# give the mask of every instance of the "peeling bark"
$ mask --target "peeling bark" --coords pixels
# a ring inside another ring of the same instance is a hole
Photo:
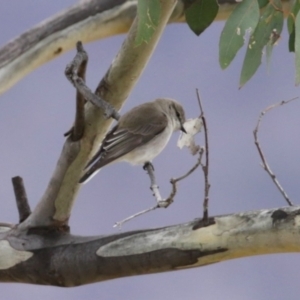
[[[128,31],[136,15],[136,10],[137,0],[84,0],[49,18],[39,24],[8,43],[0,49],[0,94],[4,93],[26,75],[38,67],[68,51],[74,49],[77,41],[81,40],[84,44],[90,42],[111,36],[124,33]],[[237,2],[233,0],[219,0],[220,8],[216,20],[225,20],[233,10]],[[184,2],[187,0],[179,0],[169,22],[184,22]],[[283,4],[284,12],[289,13],[292,1],[286,0]]]
[[[162,228],[122,233],[109,236],[91,237],[81,237],[54,231],[47,231],[42,229],[33,231],[29,234],[22,234],[14,228],[1,234],[3,238],[0,244],[1,257],[0,262],[0,282],[22,282],[69,287],[128,276],[179,270],[194,267],[198,267],[231,259],[256,255],[300,251],[300,207],[284,208],[221,216],[210,218],[210,225],[205,227],[199,226],[199,220],[183,224]]]

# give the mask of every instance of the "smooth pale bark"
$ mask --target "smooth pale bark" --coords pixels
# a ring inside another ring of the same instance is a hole
[[[86,103],[85,108],[85,129],[83,138],[79,141],[74,142],[69,137],[65,143],[60,157],[55,170],[47,188],[42,198],[33,212],[24,222],[19,225],[19,228],[23,230],[27,228],[46,226],[54,226],[58,227],[67,225],[78,190],[80,186],[78,182],[82,172],[89,158],[97,148],[103,138],[111,123],[112,119],[107,120],[103,115],[103,111],[90,103]],[[100,96],[112,105],[118,110],[125,101],[128,95],[138,80],[142,72],[146,66],[169,19],[176,4],[176,0],[170,0],[166,1],[161,1],[161,10],[160,19],[156,29],[151,39],[148,43],[143,43],[139,46],[135,46],[135,39],[137,31],[137,20],[134,21],[128,34],[119,52],[102,80],[96,90],[96,94]]]
[[[38,284],[62,286],[75,286],[128,276],[178,270],[206,265],[232,259],[257,255],[276,253],[300,252],[300,206],[244,213],[209,218],[209,225],[205,226],[198,221],[162,228],[123,233],[104,237],[83,237],[73,236],[65,233],[53,232],[41,229],[33,230],[23,235],[19,230],[3,230],[0,245],[0,282],[24,282]]]
[[[136,10],[137,0],[87,0],[81,1],[77,4],[46,20],[16,38],[0,49],[0,95],[10,88],[23,77],[41,65],[74,48],[77,41],[81,40],[84,44],[93,41],[101,39],[118,34],[124,33],[128,31],[135,16]],[[220,8],[216,20],[226,20],[237,3],[231,0],[219,0]],[[169,22],[184,22],[184,0],[179,0]],[[283,8],[287,15],[290,10],[291,0],[285,0]]]

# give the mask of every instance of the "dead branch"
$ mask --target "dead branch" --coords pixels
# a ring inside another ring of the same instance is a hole
[[[17,176],[12,178],[12,182],[14,190],[17,206],[19,214],[19,221],[20,223],[24,221],[31,213],[31,210],[29,205],[27,196],[23,180],[21,177]]]
[[[76,88],[75,80],[76,82],[76,76],[85,82],[87,63],[88,63],[88,56],[85,50],[84,50],[81,42],[77,42],[76,46],[77,50],[77,53],[72,63],[67,66],[65,73],[67,77]],[[84,111],[85,99],[83,94],[81,94],[79,90],[76,90],[76,112],[74,126],[70,131],[65,134],[65,136],[71,135],[72,141],[77,141],[81,139],[83,135],[84,131],[84,126],[85,122],[84,117]]]
[[[86,52],[84,49],[81,41],[76,42],[77,52],[73,60],[66,66],[65,74],[69,81],[73,84],[77,91],[77,107],[79,107],[79,112],[77,109],[76,118],[77,122],[80,122],[80,130],[83,134],[83,130],[84,124],[85,123],[81,124],[82,120],[84,123],[84,108],[85,100],[89,101],[99,108],[104,109],[104,116],[107,118],[113,117],[115,120],[119,120],[120,116],[113,106],[108,103],[103,99],[89,89],[85,83],[85,76],[86,68],[88,57]],[[76,127],[76,121],[75,123],[74,132]],[[78,121],[78,117],[80,118]]]
[[[205,141],[205,165],[201,164],[201,159],[200,162],[204,175],[205,184],[204,191],[203,212],[203,221],[204,223],[209,220],[208,219],[208,209],[209,195],[210,185],[208,177],[209,173],[209,151],[208,134],[208,130],[206,120],[204,114],[204,110],[203,110],[201,101],[198,89],[196,89],[196,92],[199,105],[200,109],[200,118],[201,118],[204,129]]]
[[[272,105],[268,107],[260,113],[256,126],[253,132],[255,145],[256,145],[257,149],[262,161],[262,165],[264,169],[269,175],[272,180],[286,201],[291,207],[293,204],[279,182],[276,176],[272,171],[268,163],[260,145],[258,138],[258,134],[260,126],[260,124],[264,115],[271,110],[282,105],[287,104],[294,100],[298,99],[300,97],[296,97],[289,100],[280,102]]]

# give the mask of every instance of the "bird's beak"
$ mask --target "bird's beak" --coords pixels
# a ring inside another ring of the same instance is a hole
[[[185,133],[187,134],[187,133],[182,123],[181,126],[180,130]]]

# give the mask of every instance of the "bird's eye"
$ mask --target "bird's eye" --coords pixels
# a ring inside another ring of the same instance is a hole
[[[176,115],[179,120],[181,118],[180,114],[176,109]]]

